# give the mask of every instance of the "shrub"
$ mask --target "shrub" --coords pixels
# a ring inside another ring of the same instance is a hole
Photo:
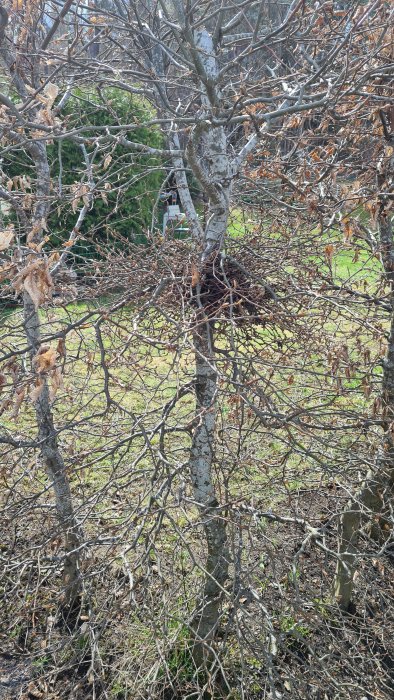
[[[78,242],[72,247],[74,257],[96,257],[100,242],[112,242],[115,247],[121,237],[137,242],[146,242],[145,229],[150,224],[154,202],[163,179],[164,173],[160,158],[136,154],[118,144],[108,143],[97,148],[97,138],[105,136],[105,131],[97,127],[136,123],[142,125],[123,135],[133,141],[155,147],[162,146],[162,136],[155,127],[148,127],[142,124],[154,117],[148,104],[132,95],[117,89],[107,88],[94,93],[87,90],[76,90],[61,115],[69,131],[83,129],[84,137],[88,136],[87,152],[92,161],[92,174],[96,186],[94,199],[81,227]],[[53,196],[48,224],[49,243],[57,247],[64,243],[75,225],[82,202],[78,200],[78,183],[87,184],[86,166],[81,145],[70,137],[47,146],[47,150],[50,163],[53,189]],[[19,151],[3,161],[3,169],[7,177],[16,179],[25,176],[36,177],[33,166],[25,151]]]

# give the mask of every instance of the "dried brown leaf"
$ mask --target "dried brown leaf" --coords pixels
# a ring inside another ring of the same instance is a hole
[[[55,349],[50,347],[44,346],[38,352],[34,359],[34,363],[36,368],[39,373],[44,373],[54,368],[56,363],[57,353]]]
[[[46,260],[40,259],[29,263],[26,267],[22,269],[13,282],[13,286],[17,292],[24,291],[28,293],[32,300],[36,310],[38,309],[40,305],[51,298],[53,284]]]
[[[112,156],[109,154],[105,157],[103,165],[104,170],[106,170],[109,166],[112,160]]]
[[[7,249],[10,245],[14,237],[14,229],[12,225],[10,225],[4,230],[0,231],[0,251],[3,251]]]
[[[36,384],[29,394],[29,397],[33,403],[37,401],[41,394],[44,386],[44,382],[42,378],[39,378]]]
[[[42,219],[35,222],[32,228],[27,237],[27,242],[28,244],[32,242],[35,238],[40,236],[43,230],[47,230],[46,220],[43,217]]]
[[[63,381],[62,368],[57,366],[52,373],[51,378],[50,399],[51,403],[54,399],[58,390],[64,387]]]
[[[15,265],[11,263],[5,265],[0,268],[0,282],[2,282],[5,280],[10,279],[13,275],[15,271]]]
[[[76,213],[77,211],[80,199],[82,199],[85,206],[89,206],[89,200],[88,195],[89,189],[86,184],[79,183],[75,183],[70,187],[72,195],[73,193],[73,198],[71,204],[73,212]]]
[[[13,410],[11,416],[11,418],[15,419],[18,417],[20,409],[26,393],[26,391],[25,387],[20,387],[22,388],[17,389],[15,393],[15,397],[14,401]]]
[[[191,286],[194,288],[199,283],[200,279],[200,274],[198,269],[194,262],[193,264],[192,262],[191,269]]]
[[[66,346],[64,338],[59,338],[57,346],[57,352],[61,358],[66,356]]]
[[[58,86],[53,83],[49,82],[45,87],[44,89],[44,93],[48,99],[47,100],[48,108],[51,108],[57,96],[58,96],[59,90]]]
[[[325,246],[325,254],[329,262],[331,262],[333,257],[334,251],[335,250],[334,245],[330,244],[329,244]]]

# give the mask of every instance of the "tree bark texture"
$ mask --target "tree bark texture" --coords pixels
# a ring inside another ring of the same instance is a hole
[[[51,410],[49,390],[46,376],[38,371],[35,362],[35,358],[40,348],[40,316],[35,304],[29,293],[25,290],[23,294],[24,318],[24,327],[29,347],[32,372],[42,385],[41,392],[35,403],[35,410],[41,456],[48,476],[53,485],[59,522],[64,536],[66,554],[63,568],[64,603],[72,608],[82,587],[79,571],[79,549],[81,542],[80,532],[73,509],[70,486],[64,462],[59,448],[57,435]],[[35,171],[36,184],[33,210],[29,219],[25,215],[21,221],[21,232],[25,235],[28,252],[23,263],[29,265],[29,246],[34,250],[40,249],[49,212],[51,193],[51,180],[46,143],[33,139],[26,141],[20,136],[14,134],[14,138],[20,138],[33,162]],[[19,72],[17,56],[14,51],[12,41],[8,41],[5,32],[8,22],[8,12],[0,6],[0,60],[10,76],[10,81],[24,102],[29,95],[23,74]],[[37,79],[37,90],[40,86],[39,78],[40,60],[37,54],[34,58],[34,74]],[[33,123],[38,117],[39,108],[32,106],[29,111],[28,116]],[[71,3],[67,1],[59,17],[64,15]],[[53,32],[50,31],[47,37],[48,44]],[[21,118],[16,110],[17,120]]]
[[[64,590],[63,603],[66,608],[73,608],[77,602],[81,591],[80,560],[79,548],[81,544],[81,532],[74,511],[70,486],[65,464],[59,448],[57,435],[51,409],[48,383],[45,376],[40,376],[43,385],[40,394],[34,405],[37,425],[41,456],[45,469],[54,489],[57,515],[64,539],[65,556],[63,568],[63,582]],[[30,355],[33,372],[35,370],[34,358],[40,347],[40,320],[39,315],[28,293],[25,291],[23,300],[24,304],[24,325],[28,343],[31,348]]]
[[[223,587],[228,575],[228,551],[225,519],[216,499],[212,475],[212,466],[214,454],[217,377],[212,349],[213,331],[209,322],[205,321],[202,310],[199,314],[199,325],[194,333],[196,372],[196,416],[198,423],[193,436],[190,458],[191,475],[195,499],[199,504],[207,545],[207,553],[205,567],[205,582],[197,603],[197,609],[192,625],[195,637],[194,642],[193,655],[196,664],[199,668],[209,655],[209,643],[213,638],[220,619],[220,610],[223,594]]]
[[[381,255],[385,277],[391,288],[391,309],[390,328],[386,356],[383,362],[382,391],[382,405],[383,433],[382,442],[374,469],[369,471],[358,494],[351,501],[340,519],[339,538],[339,555],[334,583],[334,598],[344,611],[348,611],[351,606],[358,555],[358,542],[360,530],[363,521],[368,517],[370,534],[376,541],[382,541],[392,526],[387,516],[394,489],[394,447],[393,432],[394,410],[394,248],[391,213],[389,206],[390,174],[393,170],[393,162],[388,169],[377,174],[377,188],[380,193],[378,224]]]
[[[48,383],[45,374],[38,374],[34,360],[40,348],[41,340],[40,329],[41,325],[39,313],[29,294],[26,290],[23,295],[24,317],[24,326],[29,347],[32,372],[43,382],[40,394],[35,403],[35,410],[41,456],[45,469],[54,489],[57,515],[64,539],[65,556],[63,568],[63,583],[64,587],[63,604],[66,609],[73,609],[78,603],[79,595],[81,591],[80,558],[81,532],[74,511],[70,486],[65,464],[59,446],[51,406]],[[36,189],[36,204],[30,224],[35,234],[30,238],[34,244],[41,244],[43,225],[47,218],[50,199],[50,171],[45,144],[33,141],[27,146],[34,163],[37,180]]]

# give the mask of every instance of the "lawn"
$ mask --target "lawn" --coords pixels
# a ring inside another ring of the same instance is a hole
[[[59,442],[72,487],[74,503],[85,534],[84,574],[91,615],[102,632],[99,647],[104,659],[104,674],[112,678],[111,698],[118,700],[150,672],[161,678],[163,653],[187,680],[190,674],[184,620],[189,618],[203,574],[204,552],[200,515],[193,500],[188,465],[194,407],[193,388],[172,404],[179,390],[193,380],[193,355],[187,318],[172,324],[165,311],[150,310],[135,324],[136,308],[129,304],[112,314],[102,312],[114,299],[52,306],[40,311],[44,337],[67,331],[56,362],[63,378],[52,404]],[[242,586],[270,599],[272,618],[285,644],[295,636],[313,637],[325,619],[332,562],[321,564],[313,579],[303,559],[296,570],[292,565],[294,542],[305,534],[257,518],[257,511],[278,513],[285,517],[305,517],[318,526],[325,517],[335,527],[344,496],[340,485],[356,482],[380,443],[379,427],[366,430],[363,421],[373,416],[373,404],[380,391],[382,334],[379,330],[386,322],[379,309],[350,305],[346,311],[335,306],[338,300],[316,286],[316,292],[289,323],[287,316],[254,326],[251,332],[231,325],[231,334],[219,334],[216,342],[219,375],[214,473],[218,501],[224,505],[232,551],[231,577],[236,569],[238,556],[243,565]],[[41,621],[54,611],[54,593],[58,586],[58,560],[63,548],[58,536],[51,488],[35,448],[14,449],[1,445],[4,510],[9,522],[18,521],[17,556],[29,558],[21,580],[27,595],[14,599],[12,629],[17,637],[26,636],[38,665],[52,663],[41,644],[46,636],[34,627],[32,613]],[[378,262],[362,246],[357,255],[338,239],[328,260],[325,240],[311,264],[324,267],[338,285],[352,283],[360,292],[378,287]],[[25,442],[36,437],[34,407],[29,396],[34,382],[24,352],[15,360],[25,395],[17,413],[11,367],[5,366],[7,382],[1,399],[13,399],[2,415],[3,430]],[[24,349],[24,340],[18,308],[3,315],[2,346],[5,353]],[[309,612],[296,606],[299,587],[311,590]],[[235,213],[232,232],[242,239],[242,228],[254,224]],[[236,613],[251,630],[257,624],[246,608]],[[10,552],[14,545],[12,532],[4,531],[3,546]],[[76,650],[58,648],[58,654],[73,654],[80,660],[83,643]],[[234,639],[228,653],[234,667],[239,663]],[[259,654],[251,650],[247,661],[252,667],[259,662]],[[245,388],[239,386],[233,362],[244,375]],[[42,576],[46,583],[34,592],[30,583]],[[224,621],[232,620],[232,607],[224,605]],[[130,682],[130,666],[139,670]],[[289,265],[282,276],[295,274]],[[295,413],[298,418],[288,422],[285,417]],[[47,343],[58,348],[58,337]],[[17,586],[17,573],[9,578]],[[34,539],[35,555],[29,554]],[[141,644],[146,653],[139,659]],[[117,625],[109,624],[111,614]]]

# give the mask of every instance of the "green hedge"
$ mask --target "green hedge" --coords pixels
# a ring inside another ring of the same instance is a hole
[[[161,161],[157,157],[138,155],[121,146],[107,144],[103,152],[102,147],[93,161],[93,178],[98,187],[93,206],[86,216],[80,231],[80,239],[72,249],[74,257],[96,257],[96,243],[109,242],[116,247],[119,235],[135,242],[146,243],[145,230],[151,221],[153,205],[165,174]],[[131,140],[159,148],[163,142],[162,136],[157,128],[143,126],[144,122],[155,117],[148,104],[126,92],[114,89],[104,89],[100,92],[76,91],[61,114],[68,130],[91,126],[84,134],[89,136],[87,151],[90,157],[96,149],[95,140],[106,133],[101,130],[94,130],[95,126],[135,123],[142,125],[124,135]],[[76,222],[81,204],[79,201],[77,212],[72,210],[72,186],[81,180],[81,175],[86,169],[82,151],[78,143],[70,139],[65,140],[48,145],[47,150],[50,163],[53,189],[53,196],[48,224],[51,245],[57,246],[66,241]],[[34,169],[25,151],[20,151],[3,160],[3,169],[10,178],[25,174],[35,179]],[[60,162],[62,191],[59,197],[59,184]],[[105,189],[104,183],[109,183],[112,189]]]

